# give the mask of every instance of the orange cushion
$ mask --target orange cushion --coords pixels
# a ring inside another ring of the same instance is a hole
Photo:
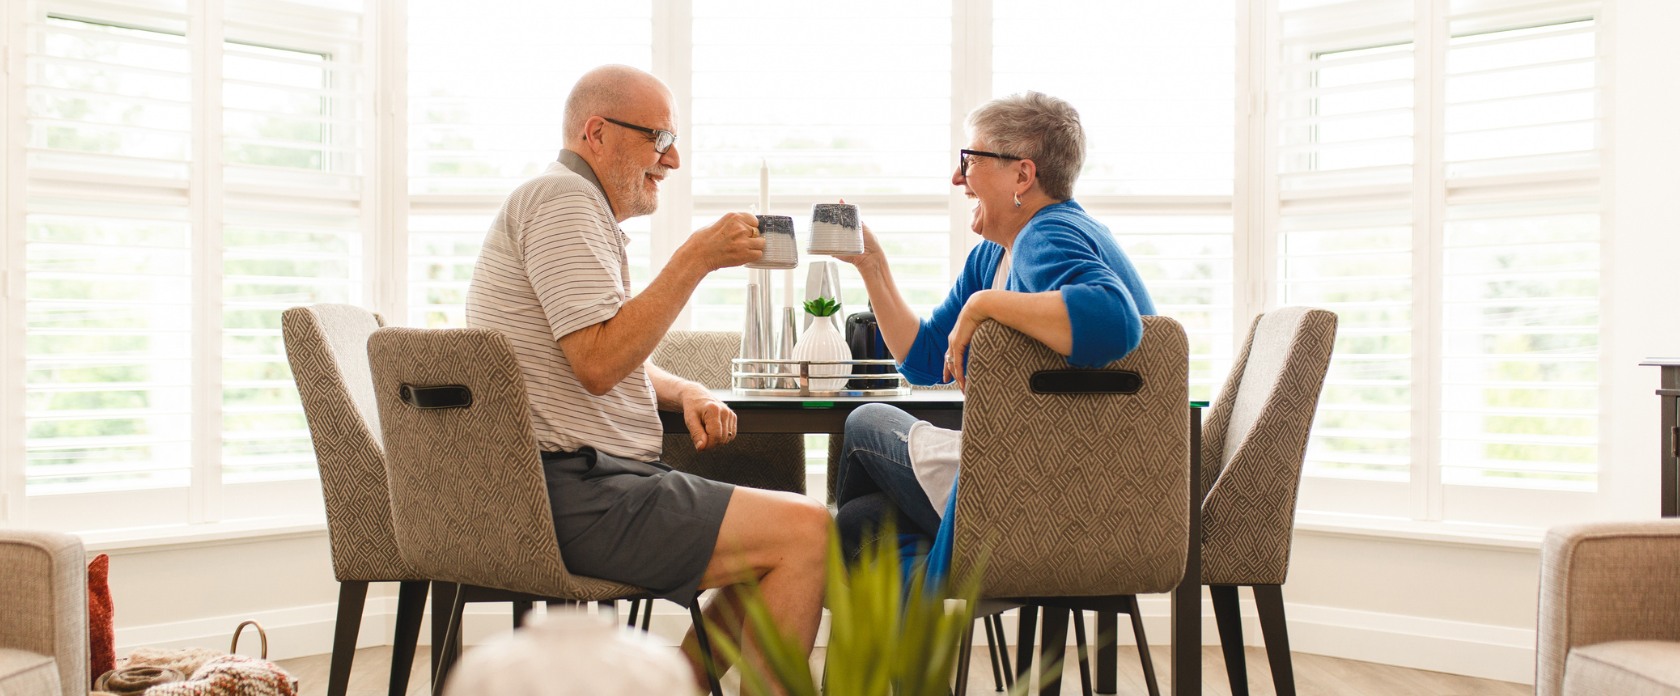
[[[109,557],[105,554],[98,554],[90,562],[88,568],[88,622],[90,646],[89,659],[92,681],[115,667],[113,611],[111,594],[108,581]]]

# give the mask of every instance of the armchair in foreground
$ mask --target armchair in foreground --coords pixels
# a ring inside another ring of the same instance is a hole
[[[1619,696],[1680,695],[1680,561],[1680,520],[1667,519],[1659,521],[1582,524],[1555,528],[1549,531],[1543,546],[1538,610],[1536,696],[1615,695]]]

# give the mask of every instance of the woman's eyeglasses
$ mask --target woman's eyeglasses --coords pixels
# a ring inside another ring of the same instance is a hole
[[[971,162],[971,157],[976,156],[988,157],[1006,160],[1022,160],[1027,158],[1020,157],[999,153],[966,149],[959,150],[959,171],[962,176],[966,178],[968,169]]]
[[[678,137],[674,132],[654,129],[621,121],[603,116],[602,118],[608,122],[625,128],[642,132],[653,137],[654,149],[657,154],[665,154],[675,143]]]

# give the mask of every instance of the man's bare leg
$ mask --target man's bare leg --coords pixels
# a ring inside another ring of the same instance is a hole
[[[780,631],[794,638],[804,653],[809,656],[820,623],[825,579],[827,538],[831,518],[823,505],[803,495],[740,487],[735,490],[725,514],[711,560],[702,579],[701,588],[728,587],[756,578],[765,606]],[[753,631],[742,628],[738,612],[733,626],[725,626],[740,638],[744,658],[769,675]],[[692,630],[684,642],[685,651],[693,662],[698,684],[706,688],[705,665],[689,647],[694,638]],[[723,601],[715,601],[706,609],[724,618],[724,607],[733,605],[738,596],[732,587]]]
[[[715,670],[720,677],[733,666],[733,662],[717,650],[720,633],[735,645],[740,646],[745,614],[742,599],[746,585],[736,584],[718,588],[701,610],[709,627],[717,629],[708,633]],[[704,656],[700,653],[695,629],[691,628],[682,641],[681,650],[690,663],[702,685],[706,684]]]

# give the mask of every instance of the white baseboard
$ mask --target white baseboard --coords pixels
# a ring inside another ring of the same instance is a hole
[[[1531,684],[1534,676],[1534,630],[1312,605],[1286,604],[1292,651],[1491,679]],[[258,620],[268,634],[269,659],[287,659],[331,652],[336,606],[320,604],[242,615],[120,628],[116,631],[117,655],[126,655],[138,646],[225,648],[237,623],[246,619]],[[468,604],[465,643],[477,644],[511,632],[511,610],[508,604]],[[369,598],[358,637],[358,647],[389,645],[394,627],[396,599]],[[1166,645],[1170,630],[1168,599],[1163,597],[1140,598],[1146,633],[1152,645]],[[658,603],[650,630],[674,646],[689,626],[688,614],[674,604]],[[1264,644],[1249,594],[1243,593],[1245,645]],[[1211,604],[1203,599],[1203,645],[1219,644]],[[241,642],[242,653],[256,655],[258,638],[248,629]],[[1128,646],[1134,642],[1128,624],[1122,618],[1119,642]],[[430,644],[429,613],[420,635],[421,646]],[[1005,623],[1010,644],[1017,644],[1013,619]],[[826,617],[817,645],[826,641]],[[976,630],[976,642],[984,643],[984,633]]]

